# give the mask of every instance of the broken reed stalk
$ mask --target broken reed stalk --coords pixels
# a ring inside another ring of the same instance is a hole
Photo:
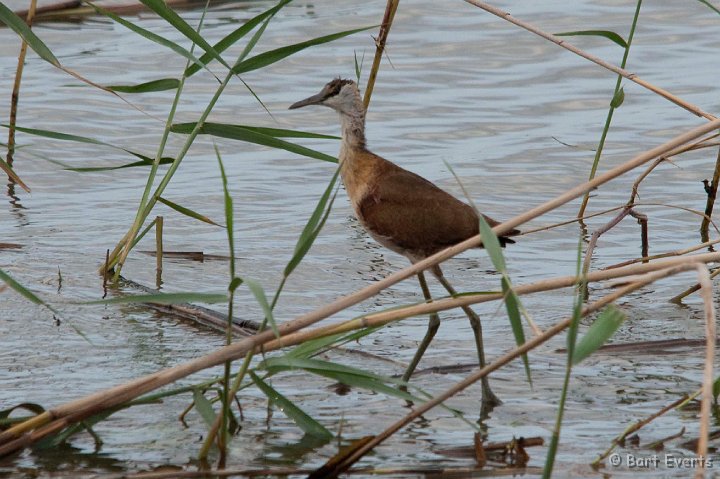
[[[699,439],[696,454],[700,460],[695,472],[695,479],[701,479],[705,477],[706,463],[708,447],[711,407],[713,399],[713,389],[714,379],[713,374],[714,364],[716,335],[715,314],[712,283],[707,266],[698,264],[696,267],[698,275],[698,282],[701,286],[701,294],[704,306],[706,333],[706,349],[701,400]]]
[[[715,244],[720,243],[720,238],[715,240],[709,241],[690,247],[682,249],[650,256],[637,258],[603,268],[603,270],[608,270],[622,267],[641,262],[645,262],[658,259],[674,256],[681,256],[698,250],[707,248]]]
[[[641,257],[646,258],[649,254],[649,246],[648,223],[648,219],[647,215],[636,211],[635,209],[630,209],[629,213],[632,217],[636,219],[641,228]],[[643,261],[647,261],[645,258]]]
[[[702,286],[698,283],[697,283],[674,297],[670,299],[670,302],[675,303],[680,303],[683,299],[692,294],[700,290]],[[714,279],[720,273],[720,269],[715,269],[710,276],[711,279]]]
[[[400,0],[387,0],[386,8],[378,37],[375,41],[376,45],[376,50],[364,95],[363,102],[366,112],[368,108],[382,57],[390,30]]]
[[[309,340],[369,327],[379,327],[405,318],[425,315],[471,305],[504,299],[503,293],[499,293],[464,294],[460,297],[435,299],[430,303],[423,303],[366,315],[340,323],[297,332],[272,340],[262,347],[263,352],[267,352],[302,343]],[[674,267],[692,262],[703,263],[720,261],[720,252],[702,254],[684,258],[675,258],[668,260],[639,265],[627,268],[620,268],[590,272],[587,276],[587,282],[592,283],[631,276],[636,276]],[[539,281],[524,285],[514,286],[513,291],[518,295],[523,295],[549,291],[569,287],[577,286],[577,276],[566,276]]]
[[[541,336],[536,336],[502,356],[490,364],[472,374],[434,398],[416,407],[408,414],[377,435],[353,453],[345,458],[334,467],[332,473],[322,477],[327,478],[333,478],[347,469],[378,445],[411,422],[448,399],[456,395],[489,374],[522,355],[544,343],[567,328],[571,324],[572,318],[566,318],[545,331]],[[581,314],[583,317],[608,305],[620,298],[662,278],[696,268],[697,263],[689,261],[685,264],[650,273],[630,284],[592,303],[584,308]]]
[[[630,213],[632,206],[626,205],[614,218],[598,229],[592,234],[588,244],[582,269],[582,273],[586,275],[589,271],[593,252],[600,236],[611,229],[618,224]],[[582,293],[585,295],[586,292]]]
[[[603,460],[607,458],[614,449],[620,444],[631,434],[637,431],[654,420],[680,405],[687,400],[688,396],[685,394],[680,398],[651,415],[636,422],[627,428],[618,436],[612,440],[610,447],[596,458],[590,465],[593,467],[598,467]]]
[[[164,220],[163,216],[157,216],[155,220],[156,244],[156,286],[160,288],[162,284],[163,256],[163,226]]]
[[[95,393],[58,406],[0,433],[0,456],[28,446],[45,436],[97,413],[124,403],[146,393],[194,373],[241,357],[275,338],[273,331],[269,329],[194,360]],[[589,191],[651,160],[667,153],[720,127],[720,119],[706,123],[676,137],[659,146],[649,150],[589,181],[575,187],[557,197],[496,226],[492,229],[496,235],[501,235],[522,224],[559,207]],[[383,290],[430,267],[482,243],[481,235],[477,235],[405,268],[381,280],[278,327],[280,335],[286,335],[307,327],[373,296]],[[31,434],[27,432],[37,428],[41,428]]]
[[[13,166],[13,158],[15,147],[15,129],[21,82],[28,47],[27,42],[23,39],[18,57],[18,61],[11,98],[11,100],[8,135],[8,151],[6,161],[9,166]],[[31,0],[25,21],[31,28],[37,5],[37,0]]]
[[[712,121],[717,119],[715,116],[704,111],[699,107],[683,100],[667,91],[639,78],[637,75],[601,59],[584,51],[561,38],[552,34],[548,33],[529,23],[515,18],[507,12],[502,10],[487,3],[477,0],[465,0],[466,2],[484,10],[541,37],[586,59],[635,83],[651,91],[690,112],[698,116]]]
[[[708,196],[705,211],[705,216],[701,224],[701,237],[702,241],[709,241],[709,226],[717,194],[718,184],[720,181],[720,150],[719,148],[712,181],[708,186],[706,183],[706,191]]]
[[[0,169],[7,174],[9,183],[8,188],[12,192],[12,184],[19,184],[26,192],[30,193],[30,189],[14,171],[12,168],[15,149],[15,128],[21,81],[24,67],[27,50],[27,42],[23,39],[18,57],[18,62],[15,75],[10,107],[7,149],[6,162],[0,162]],[[30,7],[25,16],[27,25],[31,27],[36,9],[36,0],[31,0]]]

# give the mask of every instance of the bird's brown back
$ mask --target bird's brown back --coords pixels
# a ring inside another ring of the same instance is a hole
[[[364,227],[380,242],[391,249],[406,256],[425,257],[478,234],[479,230],[479,219],[474,209],[425,179],[365,150],[348,165],[343,165],[343,179],[357,215]],[[483,216],[490,226],[496,226],[498,222],[484,215]],[[502,245],[513,240],[501,237]],[[509,234],[518,234],[516,229]]]

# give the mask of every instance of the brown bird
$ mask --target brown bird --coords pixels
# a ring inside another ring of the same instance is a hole
[[[324,105],[340,113],[342,140],[339,156],[341,176],[356,216],[368,233],[383,246],[406,257],[413,263],[417,262],[479,233],[479,220],[477,211],[427,180],[371,152],[366,148],[365,131],[365,109],[356,82],[337,78],[331,81],[317,94],[293,104],[289,108],[294,109],[310,105]],[[430,315],[428,330],[403,378],[408,381],[439,327],[440,321],[436,312]],[[474,334],[480,366],[485,367],[485,361],[480,319],[468,306],[462,308],[469,318]],[[492,392],[486,377],[482,379],[483,405],[492,406],[500,402]],[[435,266],[430,270],[452,296],[458,294],[444,276],[439,266]],[[423,272],[419,272],[418,277],[425,300],[432,300]],[[500,223],[482,214],[491,227]],[[504,236],[499,239],[503,245],[515,242]],[[520,233],[515,229],[506,235]]]

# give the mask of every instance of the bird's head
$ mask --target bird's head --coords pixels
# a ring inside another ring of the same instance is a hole
[[[359,90],[356,83],[351,80],[336,78],[325,85],[319,93],[310,97],[292,104],[288,109],[295,109],[310,105],[321,105],[329,107],[337,111],[342,114],[355,115],[362,112],[363,108]]]

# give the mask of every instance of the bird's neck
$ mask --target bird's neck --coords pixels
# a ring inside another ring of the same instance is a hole
[[[340,112],[342,144],[341,149],[349,150],[356,149],[364,149],[366,145],[365,134],[365,116],[363,111],[359,110],[351,113]]]

